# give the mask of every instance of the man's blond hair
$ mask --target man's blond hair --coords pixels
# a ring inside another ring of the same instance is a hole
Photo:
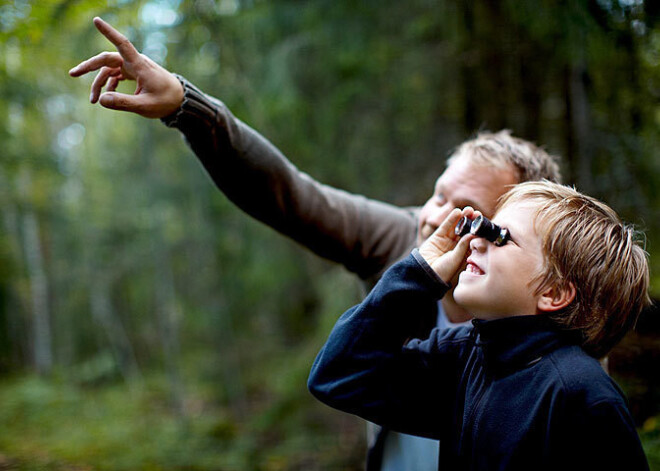
[[[561,182],[561,175],[557,157],[548,153],[542,148],[529,141],[512,136],[510,130],[502,130],[498,132],[480,132],[472,139],[465,141],[454,150],[447,161],[447,165],[460,158],[466,158],[478,164],[494,166],[500,168],[514,168],[518,182],[535,181],[544,179],[555,182]]]
[[[565,290],[572,284],[576,292],[575,298],[565,309],[549,315],[554,322],[562,327],[578,331],[581,335],[583,348],[591,355],[597,358],[603,357],[634,325],[642,309],[650,304],[648,256],[644,249],[640,233],[631,226],[623,223],[612,209],[600,201],[580,193],[573,188],[545,181],[525,183],[515,186],[500,199],[498,209],[515,202],[531,202],[535,207],[534,227],[542,239],[542,248],[544,255],[544,266],[541,273],[530,283],[537,284],[536,294],[540,294],[545,288],[553,286]]]

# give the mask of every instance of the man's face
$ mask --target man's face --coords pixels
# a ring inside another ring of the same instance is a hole
[[[459,276],[459,280],[453,294],[455,302],[474,316],[481,319],[491,319],[521,315],[532,315],[537,313],[537,303],[540,296],[534,293],[537,284],[530,283],[542,270],[544,261],[541,240],[534,227],[534,205],[526,202],[510,203],[500,210],[493,219],[493,222],[509,230],[510,240],[503,246],[498,246],[482,238],[474,238],[470,243],[471,252],[467,260],[467,267]]]
[[[417,247],[432,234],[447,216],[452,209],[470,206],[480,211],[488,218],[492,217],[498,198],[508,190],[508,186],[519,183],[513,169],[502,169],[490,166],[478,165],[465,158],[457,158],[438,179],[433,194],[420,211],[418,222]]]

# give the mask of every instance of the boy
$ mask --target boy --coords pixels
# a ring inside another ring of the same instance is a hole
[[[477,218],[480,214],[471,208],[455,209],[421,247],[389,270],[366,299],[341,317],[313,365],[309,380],[310,391],[324,403],[398,431],[441,439],[440,464],[443,469],[563,469],[649,469],[622,393],[596,360],[606,354],[634,323],[642,308],[650,302],[647,294],[649,277],[646,254],[634,239],[634,233],[609,207],[572,189],[548,181],[515,185],[501,200],[493,222],[508,230],[509,239],[497,245],[474,235],[454,236],[454,228],[461,217]],[[450,289],[447,283],[462,265],[469,246],[470,254],[453,294],[456,301],[475,316],[473,326],[441,331],[436,328],[427,340],[409,340],[410,330],[421,317],[434,315],[436,302]]]

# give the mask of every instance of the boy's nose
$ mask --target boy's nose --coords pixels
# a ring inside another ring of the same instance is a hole
[[[484,238],[480,237],[476,237],[471,240],[469,245],[470,249],[474,251],[481,252],[485,251],[488,243]]]

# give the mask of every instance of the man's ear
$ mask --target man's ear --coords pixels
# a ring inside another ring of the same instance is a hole
[[[570,282],[562,287],[552,286],[545,289],[537,302],[537,310],[544,312],[552,312],[560,310],[569,305],[574,299],[576,295],[576,290],[574,284]]]

